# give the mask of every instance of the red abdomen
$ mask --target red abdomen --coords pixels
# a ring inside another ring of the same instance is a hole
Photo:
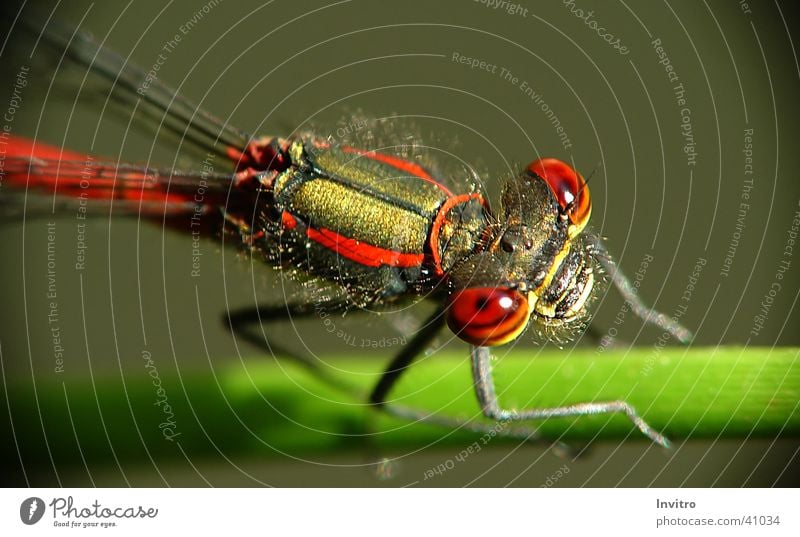
[[[192,211],[197,204],[219,206],[225,203],[225,189],[216,184],[213,188],[201,187],[202,174],[163,171],[135,164],[121,163],[65,149],[23,137],[10,136],[0,142],[0,148],[5,148],[3,187],[35,194],[92,200],[118,200],[123,203],[123,208],[133,210],[137,208],[149,214],[156,212],[175,214]]]

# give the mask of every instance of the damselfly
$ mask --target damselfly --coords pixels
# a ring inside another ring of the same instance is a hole
[[[572,166],[552,158],[537,158],[504,185],[500,210],[494,211],[478,186],[460,191],[412,156],[392,154],[392,148],[357,147],[309,133],[253,138],[210,115],[115,53],[95,44],[90,37],[50,22],[39,39],[108,82],[116,93],[159,112],[162,123],[211,153],[223,156],[230,164],[230,173],[155,168],[115,162],[4,133],[6,194],[25,190],[54,196],[54,200],[104,201],[113,203],[116,211],[168,223],[174,230],[188,234],[200,226],[273,266],[303,277],[321,278],[339,291],[313,303],[298,299],[281,305],[228,313],[226,320],[235,332],[253,323],[368,308],[373,311],[412,297],[426,297],[438,306],[405,347],[393,358],[368,399],[371,404],[392,414],[415,420],[449,423],[456,421],[387,403],[387,396],[399,377],[445,325],[470,346],[475,394],[484,416],[495,420],[516,421],[616,412],[625,413],[642,432],[660,445],[668,443],[624,401],[588,402],[550,408],[506,409],[498,404],[491,372],[489,347],[509,343],[531,328],[545,338],[573,332],[586,323],[588,309],[600,283],[608,279],[622,294],[634,313],[686,343],[691,333],[671,319],[646,307],[612,260],[599,238],[587,228],[592,206],[587,182]]]

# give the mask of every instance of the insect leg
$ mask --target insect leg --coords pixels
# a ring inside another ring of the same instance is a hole
[[[222,321],[231,331],[235,335],[272,355],[278,354],[287,356],[311,370],[312,373],[331,385],[348,393],[358,394],[360,390],[339,378],[330,374],[325,368],[320,367],[319,363],[306,357],[273,346],[265,336],[262,326],[268,323],[291,319],[303,319],[319,314],[319,303],[300,303],[296,304],[286,304],[278,306],[260,306],[244,308],[239,310],[225,312]],[[345,304],[334,303],[325,304],[325,312],[341,311],[345,310]]]
[[[498,432],[495,425],[432,414],[427,411],[387,402],[386,397],[402,374],[431,341],[443,324],[443,316],[438,310],[416,335],[389,364],[370,394],[369,401],[371,405],[392,416],[407,420],[427,423],[451,429],[461,429],[472,432],[526,440],[538,440],[535,430],[523,427],[509,428]],[[304,357],[275,348],[264,336],[263,331],[253,328],[274,321],[307,318],[317,313],[313,304],[289,304],[278,306],[252,307],[226,313],[223,317],[223,322],[237,336],[271,354],[285,354],[310,369],[312,373],[327,382],[332,386],[347,393],[358,396],[361,390],[337,377],[330,375],[315,362]],[[345,306],[334,303],[326,306],[326,311],[341,311]]]
[[[651,428],[637,413],[631,405],[624,401],[618,401],[583,403],[549,408],[538,408],[519,410],[509,410],[501,408],[498,402],[493,380],[490,361],[491,355],[487,347],[472,347],[471,354],[473,378],[477,397],[483,413],[487,417],[501,421],[514,421],[544,419],[556,417],[564,417],[611,413],[625,413],[643,434],[660,445],[666,447],[670,446],[667,438]]]
[[[427,346],[444,325],[444,313],[440,310],[436,310],[432,316],[426,320],[421,329],[407,345],[403,347],[399,354],[394,357],[373,389],[369,399],[370,403],[376,406],[381,406],[385,404],[387,395],[396,382],[411,364],[416,357],[423,353]]]
[[[646,322],[654,325],[664,330],[683,343],[689,343],[693,336],[691,332],[666,314],[654,310],[646,305],[639,297],[634,286],[622,272],[608,253],[599,237],[591,236],[589,238],[593,250],[594,256],[609,275],[615,287],[629,305],[634,314]]]
[[[418,409],[395,404],[386,401],[389,392],[416,357],[423,353],[426,347],[444,325],[444,316],[442,311],[436,310],[432,316],[428,318],[422,328],[408,344],[392,359],[374,388],[369,399],[370,403],[390,415],[407,420],[427,423],[451,429],[461,429],[477,433],[533,441],[539,440],[535,430],[523,427],[514,427],[499,431],[495,425],[434,414]],[[559,447],[566,448],[562,444],[558,443]]]

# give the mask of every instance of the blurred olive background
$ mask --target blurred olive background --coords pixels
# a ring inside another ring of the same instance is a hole
[[[591,181],[593,225],[629,276],[641,269],[641,297],[670,315],[687,305],[682,321],[697,334],[693,345],[798,346],[798,301],[798,257],[784,254],[800,204],[797,101],[800,73],[792,41],[799,13],[792,2],[743,6],[734,1],[534,2],[502,10],[480,1],[405,2],[165,2],[136,0],[126,4],[74,2],[58,8],[54,18],[80,27],[146,70],[162,59],[157,77],[215,115],[249,133],[286,134],[309,127],[348,142],[354,117],[387,118],[392,140],[422,142],[446,162],[472,165],[495,203],[501,182],[522,165],[542,155],[572,161]],[[2,368],[5,383],[113,377],[142,380],[141,351],[149,351],[164,378],[189,372],[210,375],[266,358],[242,341],[235,343],[221,321],[223,311],[293,296],[297,286],[216,241],[202,243],[201,277],[192,277],[192,240],[134,219],[99,217],[87,224],[87,268],[75,271],[76,219],[70,213],[52,218],[6,218],[0,230],[3,258],[0,273]],[[461,449],[420,446],[414,453],[379,453],[355,447],[322,456],[271,452],[245,459],[223,452],[194,458],[188,445],[175,459],[25,463],[26,446],[5,442],[6,479],[16,484],[193,485],[402,485],[419,480],[424,471]],[[120,160],[190,168],[199,156],[166,136],[130,127],[130,114],[102,106],[105,96],[80,70],[66,71],[55,60],[43,61],[14,29],[2,48],[3,103],[9,103],[20,66],[33,67],[10,125],[12,133]],[[687,443],[670,456],[648,452],[644,441],[596,445],[556,486],[796,484],[796,438]],[[541,486],[564,462],[544,448],[496,445],[428,485]],[[386,361],[391,352],[357,349],[323,331],[319,319],[269,328],[283,348],[320,356],[345,354]],[[56,376],[48,321],[47,222],[56,222],[58,324],[65,353],[64,372]],[[413,324],[413,309],[387,320],[352,315],[342,321],[351,333],[393,337]],[[623,302],[610,291],[599,297],[593,326],[602,334],[611,326]],[[659,334],[628,314],[619,337],[635,345],[652,346]],[[392,479],[380,480],[371,461],[399,456]],[[771,303],[759,333],[751,334],[766,294]],[[653,43],[659,39],[677,80],[672,81]],[[688,302],[681,299],[699,262],[701,269]],[[752,175],[746,175],[745,143],[752,143]],[[598,26],[613,36],[611,45],[597,34]],[[596,345],[588,336],[575,344]],[[778,276],[782,260],[791,264]],[[164,48],[179,33],[180,42]]]

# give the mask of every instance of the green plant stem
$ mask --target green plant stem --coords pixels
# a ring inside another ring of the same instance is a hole
[[[331,359],[337,377],[357,386],[353,394],[338,390],[293,361],[254,358],[244,364],[212,375],[195,373],[158,379],[164,391],[160,395],[147,370],[121,377],[95,378],[36,378],[36,392],[30,378],[16,378],[7,383],[9,408],[2,412],[13,421],[13,438],[4,442],[3,457],[17,459],[17,446],[26,464],[54,460],[72,462],[170,456],[236,454],[252,455],[325,453],[372,441],[382,449],[409,449],[434,443],[462,445],[478,440],[479,434],[460,431],[454,434],[433,425],[411,424],[374,413],[362,401],[386,360]],[[670,347],[607,351],[599,357],[593,349],[568,351],[516,350],[496,360],[494,372],[501,404],[513,408],[554,406],[578,402],[624,399],[635,406],[649,424],[672,439],[800,436],[800,348],[694,348]],[[407,372],[392,395],[400,404],[448,415],[481,420],[472,389],[467,352],[446,351],[422,360]],[[620,439],[646,441],[624,416],[597,416],[549,420],[536,424],[544,438],[561,440]]]

